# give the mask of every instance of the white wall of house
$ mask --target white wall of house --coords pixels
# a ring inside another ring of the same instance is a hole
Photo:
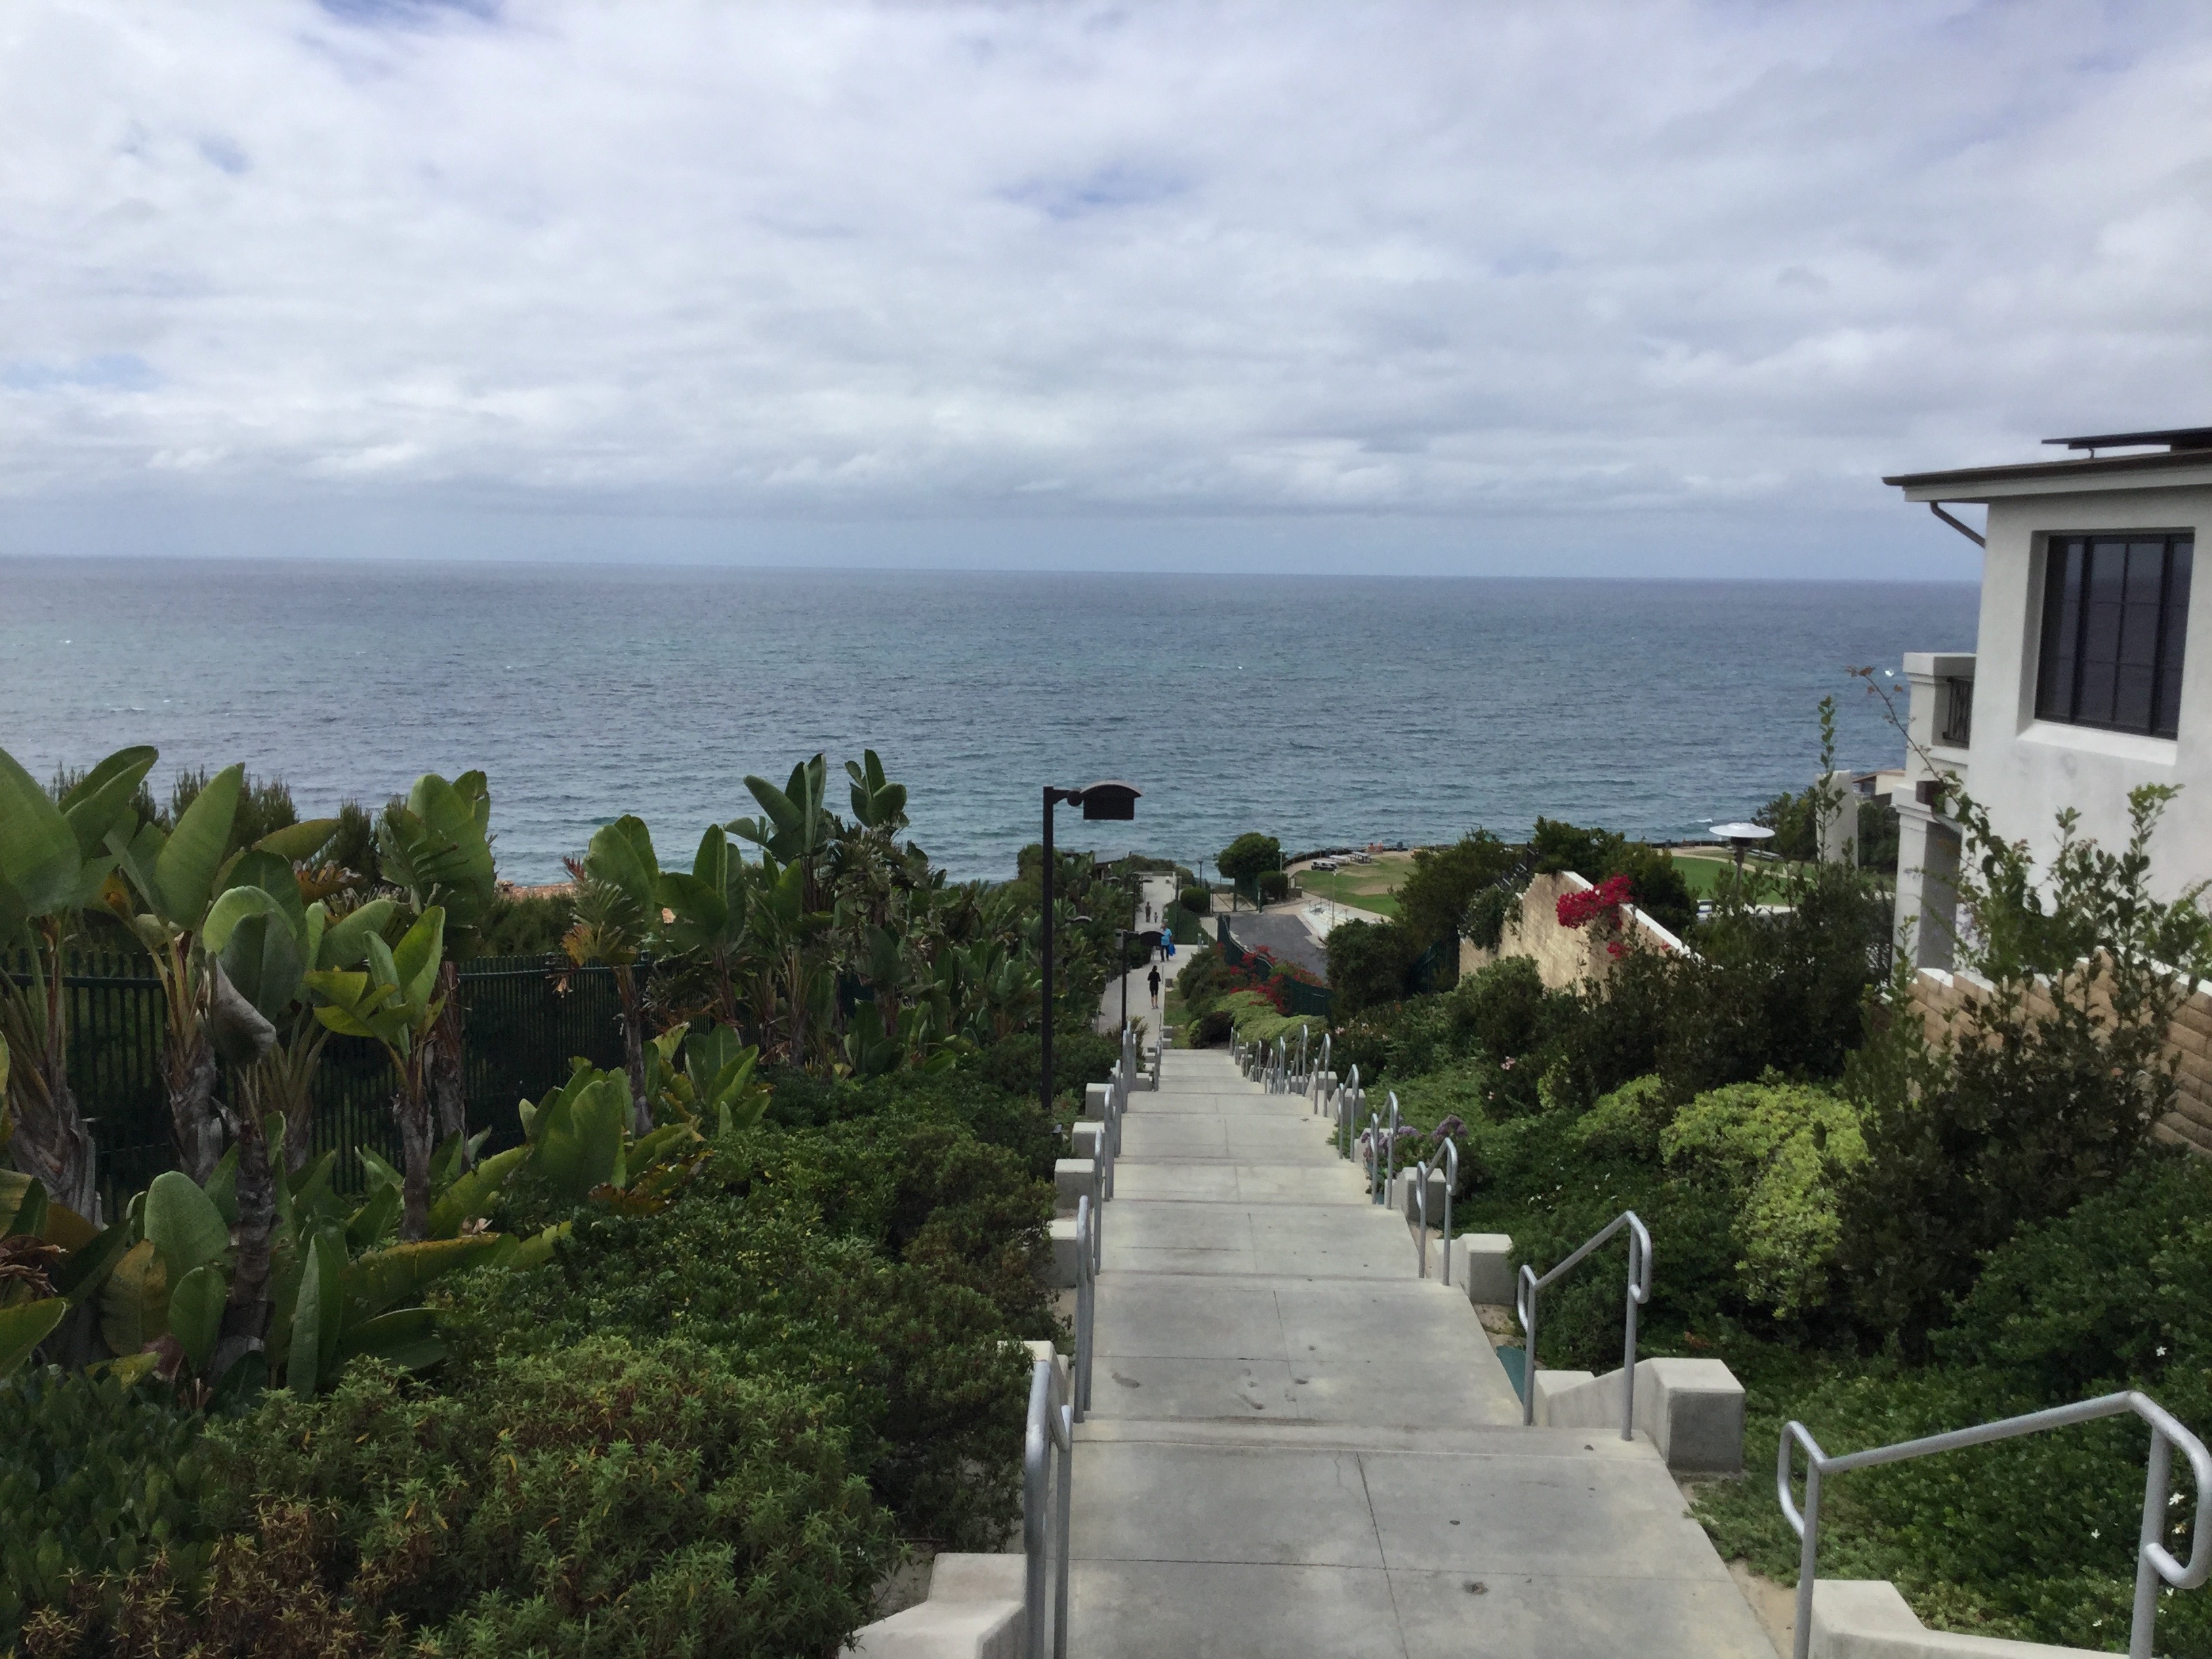
[[[2040,864],[2056,849],[2057,814],[2069,807],[2080,815],[2080,832],[2116,849],[2127,837],[2127,792],[2147,781],[2180,787],[2153,845],[2153,885],[2166,896],[2212,876],[2212,453],[2201,463],[2101,477],[2058,465],[2045,477],[2022,467],[2010,477],[1905,483],[1909,501],[1984,501],[1989,509],[1977,649],[1972,657],[1909,654],[1904,665],[1912,689],[1912,736],[1988,810],[1994,829],[2007,840],[2025,840]],[[2167,739],[2035,720],[2047,543],[2053,534],[2148,530],[2197,532],[2198,548],[2188,609],[2177,737]],[[1948,963],[1948,883],[1957,856],[1956,826],[1908,790],[1900,790],[1899,921],[1920,918],[1915,955],[1926,966]],[[1962,675],[1973,685],[1971,740],[1963,750],[1940,742],[1945,696]],[[1907,760],[1908,778],[1918,783],[1931,769],[1917,753]]]

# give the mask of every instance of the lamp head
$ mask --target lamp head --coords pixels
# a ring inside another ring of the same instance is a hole
[[[1073,793],[1074,799],[1079,803],[1085,820],[1127,821],[1133,819],[1135,803],[1141,793],[1133,786],[1122,781],[1108,780],[1096,782]]]

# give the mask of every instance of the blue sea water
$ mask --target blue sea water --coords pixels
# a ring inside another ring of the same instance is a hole
[[[1540,814],[1654,836],[1688,836],[1806,782],[1817,765],[1816,703],[1838,696],[1844,765],[1895,765],[1903,747],[1847,668],[1896,665],[1904,651],[1972,649],[1978,593],[1972,585],[1191,576],[731,568],[27,559],[0,562],[0,744],[40,777],[137,741],[160,746],[159,786],[179,768],[245,763],[288,780],[304,814],[384,799],[424,771],[488,771],[501,873],[522,883],[552,880],[600,823],[629,811],[648,821],[664,860],[684,862],[705,824],[756,810],[741,781],[750,772],[777,781],[817,749],[836,763],[871,745],[909,790],[914,836],[958,876],[1003,876],[1038,829],[1040,786],[1121,776],[1145,792],[1134,825],[1083,825],[1063,811],[1060,844],[1208,858],[1247,828],[1279,835],[1287,847],[1445,839],[1478,823],[1512,836]]]

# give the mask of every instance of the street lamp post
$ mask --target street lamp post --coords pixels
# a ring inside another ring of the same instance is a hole
[[[1053,1117],[1054,946],[1055,857],[1054,845],[1054,807],[1061,802],[1081,805],[1085,820],[1133,821],[1135,804],[1141,793],[1130,785],[1116,781],[1102,781],[1079,789],[1042,787],[1042,978],[1040,1100],[1048,1121]]]

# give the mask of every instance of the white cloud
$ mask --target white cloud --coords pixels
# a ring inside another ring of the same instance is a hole
[[[386,501],[601,501],[749,515],[1281,514],[1317,510],[1522,519],[1662,508],[1847,515],[1881,503],[1880,469],[2023,455],[2047,432],[2205,420],[2212,331],[2202,291],[2212,234],[2212,12],[2100,4],[1143,5],[343,4],[179,9],[52,0],[11,9],[0,27],[0,484],[21,503],[127,488],[213,489],[236,501],[371,487]]]

